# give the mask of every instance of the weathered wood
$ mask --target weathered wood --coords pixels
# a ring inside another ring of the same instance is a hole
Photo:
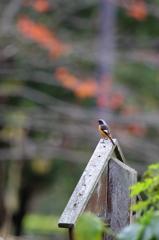
[[[116,159],[111,159],[109,162],[108,169],[109,173],[108,176],[107,189],[108,193],[107,196],[107,211],[106,215],[109,220],[110,218],[110,228],[117,233],[119,233],[123,227],[129,225],[132,220],[133,216],[132,215],[132,211],[129,210],[129,207],[135,203],[137,197],[133,197],[131,200],[129,197],[130,192],[129,187],[136,183],[137,179],[137,173],[136,171],[125,164]],[[105,240],[111,240],[115,238],[109,236],[105,236]]]
[[[129,207],[135,203],[136,199],[135,198],[129,199],[129,187],[137,182],[137,172],[124,163],[126,162],[117,140],[114,138],[115,146],[108,140],[103,141],[103,139],[101,139],[98,144],[80,179],[58,223],[59,227],[64,227],[69,229],[70,240],[72,240],[72,232],[80,215],[85,211],[89,210],[101,219],[103,220],[106,225],[110,226],[111,229],[117,233],[125,226],[132,222],[133,217]],[[103,237],[104,240],[113,240],[114,238],[104,234]]]
[[[113,146],[111,142],[108,140],[103,141],[103,139],[101,139],[98,144],[94,152],[83,173],[65,209],[59,221],[58,226],[60,227],[71,228],[75,226],[77,220],[80,215],[84,210],[88,201],[94,190],[103,172],[106,167],[111,156],[116,146]],[[114,140],[115,144],[117,144],[117,140],[115,138]]]
[[[71,228],[75,226],[77,220],[80,215],[84,210],[101,176],[107,165],[109,160],[115,149],[115,151],[118,155],[119,159],[125,162],[125,159],[119,146],[118,141],[114,138],[115,146],[113,146],[111,142],[108,140],[103,141],[103,139],[101,139],[98,144],[94,152],[83,173],[70,199],[59,221],[58,226],[60,227]]]
[[[108,164],[107,166],[104,170],[97,184],[96,185],[95,189],[90,198],[86,206],[85,211],[90,211],[100,218],[106,223],[106,207],[107,193],[108,169]]]
[[[130,192],[129,187],[136,183],[137,179],[137,173],[136,171],[120,161],[116,159],[110,159],[109,163],[107,167],[104,171],[100,179],[97,184],[95,189],[84,211],[90,211],[100,218],[108,226],[114,231],[118,233],[123,227],[129,224],[132,220],[134,216],[132,216],[132,211],[129,210],[129,207],[135,203],[136,199],[135,197],[131,199],[129,197]],[[108,240],[114,239],[115,238],[105,235],[103,239]]]

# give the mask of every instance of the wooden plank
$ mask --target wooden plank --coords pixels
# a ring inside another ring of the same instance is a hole
[[[62,214],[58,224],[59,227],[71,228],[75,226],[77,220],[84,210],[102,174],[106,167],[115,147],[110,141],[111,140],[105,140],[103,143],[103,139],[101,139],[98,144],[94,152],[83,173],[71,197]],[[117,143],[117,139],[114,139],[114,142]]]
[[[85,211],[89,211],[93,213],[98,217],[104,221],[106,224],[106,220],[105,218],[106,214],[106,210],[107,192],[107,188],[108,170],[108,164],[107,166],[104,170],[102,175],[99,180],[95,188],[95,189],[90,198],[85,209]]]
[[[136,183],[137,179],[137,172],[133,169],[131,168],[127,165],[116,159],[111,159],[109,162],[108,169],[109,173],[108,174],[108,179],[107,192],[108,190],[107,199],[107,210],[106,217],[111,220],[110,221],[110,228],[117,233],[119,233],[123,227],[124,227],[130,224],[132,216],[132,211],[128,210],[130,206],[135,203],[136,199],[135,197],[131,199],[129,198],[129,194],[130,192],[129,187]],[[114,240],[115,238],[105,235],[104,239],[107,240]]]

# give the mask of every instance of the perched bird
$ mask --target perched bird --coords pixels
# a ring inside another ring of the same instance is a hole
[[[102,135],[103,139],[103,143],[105,138],[106,140],[108,137],[114,146],[115,146],[115,144],[113,140],[111,135],[110,128],[109,127],[103,119],[100,119],[98,120],[99,124],[98,129],[100,134]]]

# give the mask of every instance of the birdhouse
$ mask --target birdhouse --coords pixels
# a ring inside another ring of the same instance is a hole
[[[129,187],[135,184],[137,180],[137,173],[135,170],[128,166],[125,159],[121,149],[117,140],[113,139],[115,146],[109,140],[105,140],[101,139],[98,144],[80,179],[74,191],[61,216],[59,221],[58,226],[62,228],[68,228],[69,232],[70,240],[74,239],[72,233],[75,227],[79,217],[84,211],[90,211],[98,217],[114,231],[117,233],[124,227],[128,225],[134,220],[133,212],[128,208],[136,203],[136,198],[134,197],[130,199],[129,196],[130,192]],[[103,239],[114,239],[109,236],[103,234]]]

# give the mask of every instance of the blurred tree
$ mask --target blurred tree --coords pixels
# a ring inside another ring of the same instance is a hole
[[[98,36],[99,38],[98,65],[98,83],[99,85],[98,90],[99,88],[97,99],[97,106],[106,108],[111,109],[112,107],[112,93],[113,75],[114,60],[115,46],[115,39],[116,17],[116,7],[113,3],[109,1],[102,0],[100,1],[99,14],[99,20],[98,24],[99,32]]]

